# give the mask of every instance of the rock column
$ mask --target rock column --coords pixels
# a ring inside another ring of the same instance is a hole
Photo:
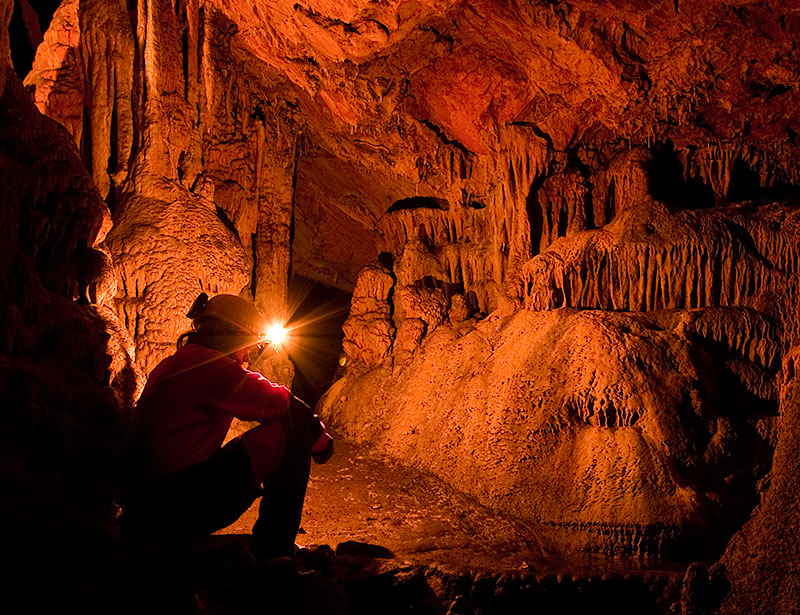
[[[266,317],[269,323],[286,324],[290,315],[288,303],[288,284],[291,253],[291,232],[293,205],[295,161],[294,148],[280,133],[268,136],[263,123],[259,122],[256,129],[257,146],[255,188],[258,200],[258,216],[255,234],[253,238],[254,267],[253,276],[253,293],[256,306]],[[290,385],[294,374],[294,368],[288,356],[288,347],[284,345],[266,353],[256,367],[271,380]]]

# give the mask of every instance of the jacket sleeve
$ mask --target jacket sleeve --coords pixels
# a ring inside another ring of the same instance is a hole
[[[284,415],[288,410],[290,394],[289,390],[284,386],[273,383],[258,373],[246,370],[233,363],[225,375],[224,382],[209,383],[206,389],[211,398],[210,402],[221,410],[241,420],[262,422],[277,419]]]

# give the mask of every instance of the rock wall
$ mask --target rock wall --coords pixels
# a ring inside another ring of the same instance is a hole
[[[351,367],[331,390],[322,410],[351,436],[433,472],[499,510],[564,529],[563,546],[613,554],[679,556],[690,546],[718,550],[757,502],[756,482],[766,473],[775,437],[778,392],[774,381],[784,355],[797,335],[800,234],[795,201],[734,204],[697,210],[677,208],[653,199],[651,157],[636,151],[617,159],[608,172],[616,176],[618,202],[610,222],[597,230],[586,229],[586,179],[578,173],[547,179],[537,189],[537,204],[563,205],[561,237],[541,234],[543,250],[524,264],[502,289],[507,300],[485,319],[465,299],[475,293],[446,264],[452,249],[480,250],[480,243],[464,239],[480,234],[460,229],[461,218],[429,198],[421,208],[390,210],[381,222],[393,258],[389,266],[365,268],[356,288],[344,345]],[[562,193],[567,184],[575,200],[548,196]],[[382,307],[361,308],[370,297]]]
[[[18,458],[46,479],[58,482],[68,495],[91,507],[109,507],[108,462],[113,438],[119,435],[120,407],[131,403],[138,383],[130,352],[132,343],[108,309],[109,293],[104,290],[114,279],[101,243],[108,228],[108,212],[79,160],[67,133],[56,123],[40,115],[25,94],[11,67],[3,66],[4,84],[0,106],[2,115],[2,225],[3,298],[2,317],[2,385],[3,407],[8,410],[3,419],[4,458]],[[113,365],[106,347],[118,348]]]
[[[6,30],[13,2],[0,1],[0,266],[0,409],[0,488],[4,494],[0,521],[6,533],[3,550],[9,569],[3,580],[3,607],[12,612],[100,611],[99,605],[109,606],[116,576],[110,527],[116,511],[113,504],[116,453],[141,376],[133,362],[133,342],[110,306],[116,291],[116,279],[103,241],[110,226],[110,213],[81,162],[70,135],[61,125],[39,113],[10,65]]]
[[[690,311],[618,312],[559,310],[536,312],[523,309],[505,317],[495,313],[477,323],[440,323],[418,348],[409,350],[398,327],[394,350],[381,365],[364,373],[350,373],[333,385],[321,409],[349,436],[433,472],[500,511],[563,530],[560,547],[616,555],[685,556],[691,542],[699,551],[722,545],[754,503],[755,483],[769,467],[776,394],[773,378],[782,345],[771,320],[751,310],[726,311],[712,308]],[[726,324],[738,330],[744,322],[750,324],[749,352],[724,335]]]
[[[800,383],[798,379],[800,348],[795,347],[785,356],[780,385],[780,430],[771,471],[761,485],[762,497],[750,520],[729,544],[721,560],[730,581],[730,591],[725,598],[719,613],[775,612],[796,613],[800,602],[800,593],[796,581],[800,556],[800,546],[797,540],[800,521],[798,514],[798,487],[796,478],[799,470],[797,455],[800,400]]]

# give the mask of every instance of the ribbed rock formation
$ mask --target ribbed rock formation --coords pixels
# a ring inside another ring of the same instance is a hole
[[[800,278],[800,212],[795,205],[773,205],[679,212],[672,213],[662,204],[646,200],[619,215],[606,227],[560,243],[527,263],[521,275],[523,303],[531,310],[548,310],[566,306],[610,310],[635,311],[723,306],[749,306],[764,312],[781,324],[786,340],[794,339],[800,333],[796,310]]]

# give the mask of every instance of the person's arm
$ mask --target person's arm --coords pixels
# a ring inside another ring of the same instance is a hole
[[[288,411],[290,393],[287,387],[273,383],[258,373],[246,370],[232,362],[226,369],[224,374],[219,374],[219,379],[212,383],[207,383],[205,387],[211,398],[211,402],[223,411],[241,420],[263,422],[280,418]]]
[[[334,452],[334,442],[332,437],[326,432],[324,423],[319,422],[322,426],[323,430],[321,434],[312,445],[311,452],[311,456],[317,464],[324,464],[331,458]]]
[[[333,439],[327,431],[325,424],[321,421],[319,417],[307,403],[290,393],[293,416],[302,416],[307,423],[310,437],[311,447],[310,453],[315,462],[319,464],[324,464],[330,459],[334,452]]]

